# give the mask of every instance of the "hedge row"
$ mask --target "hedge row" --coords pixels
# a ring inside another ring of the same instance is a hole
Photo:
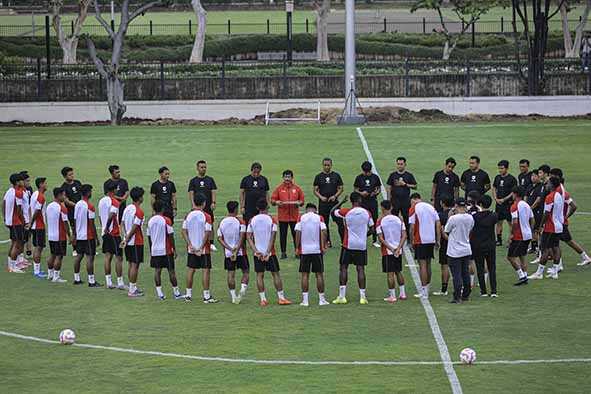
[[[440,35],[434,34],[426,35],[386,33],[361,35],[357,37],[356,44],[357,53],[365,55],[396,56],[401,58],[428,59],[440,59],[442,54],[443,41]],[[189,58],[194,43],[189,36],[131,36],[126,39],[124,56],[127,61],[169,61],[182,62]],[[234,56],[261,52],[284,51],[287,46],[286,38],[282,35],[235,35],[227,37],[223,36],[207,36],[204,52],[205,58],[230,58]],[[471,47],[470,37],[462,37],[451,57],[458,59],[495,59],[512,58],[515,48],[511,37],[496,35],[479,35],[476,40],[475,47]],[[0,51],[5,57],[34,58],[45,56],[45,40],[41,37],[32,38],[6,37],[0,41]],[[316,49],[316,37],[311,34],[294,34],[293,39],[294,50],[300,52],[310,52]],[[345,44],[344,36],[339,34],[329,36],[329,49],[334,52],[344,52]],[[110,39],[103,37],[94,37],[94,42],[100,55],[108,56],[111,45]],[[548,51],[556,51],[564,48],[561,35],[554,34],[548,40]],[[63,54],[56,40],[51,41],[51,56],[59,60]],[[88,54],[85,40],[79,42],[78,58],[87,60]]]

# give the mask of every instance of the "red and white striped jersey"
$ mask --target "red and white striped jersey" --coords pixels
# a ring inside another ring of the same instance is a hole
[[[74,209],[74,216],[76,231],[76,240],[91,240],[96,239],[95,229],[93,223],[96,217],[95,208],[88,200],[83,198],[83,199],[77,202]]]
[[[268,214],[258,214],[251,219],[247,228],[247,233],[251,233],[253,234],[256,251],[262,254],[266,253],[272,238],[272,233],[277,231],[277,223],[276,218]],[[273,244],[271,250],[271,255],[275,255],[275,249]]]
[[[425,202],[420,201],[410,208],[409,213],[409,224],[413,224],[413,245],[426,244],[434,244],[436,241],[436,223],[440,221],[439,215],[432,205]]]
[[[549,233],[562,233],[564,221],[564,197],[562,193],[562,189],[560,186],[546,196],[544,208],[544,212],[550,214],[544,224],[544,232]]]
[[[101,221],[102,234],[109,234],[113,236],[120,236],[120,229],[118,217],[119,208],[120,202],[110,196],[104,196],[99,202],[99,214]],[[109,218],[110,214],[115,214],[108,229],[106,228]]]
[[[37,190],[33,194],[31,198],[30,209],[32,219],[36,212],[37,211],[42,211],[37,217],[35,221],[31,225],[31,229],[36,230],[40,230],[45,229],[44,217],[46,213],[46,200],[44,194]]]
[[[5,218],[5,226],[13,226],[24,225],[24,217],[22,212],[23,206],[23,200],[24,196],[23,189],[11,187],[6,192],[4,196],[5,208],[4,216]],[[19,214],[17,207],[20,207],[21,212]]]
[[[122,219],[122,223],[124,227],[125,231],[124,237],[126,236],[132,228],[134,224],[137,226],[133,236],[129,239],[128,246],[139,246],[144,245],[144,240],[143,235],[142,228],[144,221],[145,216],[143,211],[140,206],[134,203],[126,207],[123,213]]]
[[[321,233],[328,228],[324,222],[323,217],[313,212],[309,212],[300,216],[298,222],[296,223],[295,230],[301,232],[301,243],[298,247],[298,253],[306,255],[309,254],[321,254]]]
[[[522,200],[518,200],[512,204],[510,209],[512,220],[516,220],[517,222],[512,222],[512,240],[520,241],[521,240],[527,241],[532,239],[532,230],[530,224],[530,219],[533,218],[533,212],[530,206],[526,202]]]
[[[53,201],[48,205],[46,209],[47,223],[47,232],[48,240],[54,242],[67,240],[66,228],[68,220],[68,213],[66,208],[64,204]]]
[[[202,210],[197,209],[190,212],[185,218],[182,224],[182,229],[187,231],[187,234],[190,241],[194,248],[201,246],[205,242],[203,250],[205,254],[210,254],[210,242],[206,242],[206,233],[212,231],[212,220],[210,215]],[[193,254],[189,249],[187,253]]]
[[[365,208],[359,207],[354,207],[352,208],[342,208],[336,211],[335,215],[344,219],[345,231],[343,242],[343,247],[350,250],[359,250],[363,251],[367,250],[367,235],[369,228],[373,226],[374,223],[370,213]]]
[[[406,229],[404,222],[397,216],[390,214],[378,219],[376,227],[376,233],[383,235],[384,239],[387,243],[395,248],[399,246],[401,241],[402,235]],[[382,256],[395,254],[382,243],[381,250]]]
[[[22,210],[25,223],[29,224],[31,221],[30,203],[31,197],[31,193],[28,189],[23,189],[23,201]]]
[[[246,233],[246,226],[243,220],[236,217],[229,216],[224,218],[220,223],[218,227],[217,233],[218,237],[221,237],[227,245],[233,248],[237,246],[240,241],[242,234]],[[237,252],[237,256],[243,256],[245,251],[243,246]],[[225,248],[225,257],[231,257],[232,255],[231,251]]]
[[[151,242],[151,256],[159,256],[172,255],[174,251],[170,237],[174,232],[171,219],[163,216],[164,215],[155,215],[148,221],[147,234],[150,238]]]

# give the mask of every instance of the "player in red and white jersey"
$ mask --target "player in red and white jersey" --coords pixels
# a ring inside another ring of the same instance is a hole
[[[441,238],[441,225],[439,216],[433,206],[427,203],[422,201],[419,193],[414,193],[410,196],[411,200],[411,207],[409,211],[409,222],[410,228],[409,235],[412,246],[415,252],[415,258],[418,262],[420,267],[421,287],[420,292],[414,296],[428,298],[431,279],[431,261],[434,256],[434,250],[435,246],[439,247]]]
[[[207,199],[202,193],[197,193],[193,195],[194,209],[187,214],[182,224],[182,236],[187,245],[187,283],[185,301],[192,302],[192,295],[193,279],[195,270],[199,269],[203,270],[202,285],[203,283],[203,302],[207,304],[219,302],[210,293],[211,252],[210,247],[210,243],[212,228],[212,217],[204,210]]]
[[[400,299],[405,300],[406,298],[404,277],[402,273],[402,249],[406,240],[406,228],[403,221],[399,217],[392,214],[392,205],[390,201],[385,200],[381,202],[382,215],[378,220],[376,226],[376,233],[381,244],[382,266],[382,272],[387,274],[387,280],[389,292],[389,296],[383,300],[392,304],[397,301],[396,294],[396,282],[397,280],[400,292]]]
[[[75,204],[74,211],[73,239],[76,241],[74,246],[77,253],[74,259],[74,285],[79,285],[83,284],[80,275],[81,261],[86,256],[86,266],[88,278],[88,287],[101,287],[102,285],[95,280],[94,269],[94,260],[96,253],[96,247],[101,244],[97,238],[97,234],[95,222],[96,215],[94,206],[90,201],[92,194],[92,185],[84,184],[80,187],[81,199]]]
[[[357,192],[352,192],[349,198],[352,205],[351,209],[341,208],[333,214],[338,218],[342,218],[345,229],[340,260],[339,289],[339,294],[337,298],[333,300],[333,304],[347,304],[346,290],[348,279],[348,267],[350,263],[356,266],[360,297],[360,304],[367,304],[365,268],[367,264],[367,235],[373,231],[374,224],[371,213],[361,206],[363,199],[361,195]]]
[[[46,178],[40,177],[35,179],[35,183],[37,190],[32,194],[30,202],[31,226],[32,243],[33,245],[34,276],[38,278],[46,278],[48,273],[41,271],[41,258],[43,250],[46,245],[45,217],[46,203],[45,194],[47,187]]]
[[[282,280],[281,281],[279,262],[276,255],[274,246],[277,232],[277,219],[268,214],[268,204],[266,198],[261,198],[255,203],[259,213],[250,220],[247,229],[247,238],[250,246],[254,254],[254,263],[261,306],[266,306],[269,304],[266,298],[265,290],[264,277],[265,271],[271,272],[278,297],[278,301],[279,305],[289,305],[292,303],[284,295]]]
[[[70,231],[70,227],[68,223],[68,212],[64,203],[66,197],[65,190],[60,187],[53,189],[54,200],[46,207],[46,219],[47,235],[51,254],[47,262],[48,266],[48,279],[56,283],[63,283],[68,282],[61,278],[61,266],[63,258],[67,252],[67,239],[72,243],[72,237]]]
[[[549,177],[547,185],[548,194],[545,199],[544,210],[542,221],[543,232],[541,245],[542,253],[536,273],[529,275],[529,279],[543,279],[543,275],[547,261],[551,258],[554,262],[554,269],[549,268],[548,273],[550,278],[554,279],[558,279],[558,269],[561,256],[561,252],[559,244],[561,233],[563,232],[564,218],[564,197],[560,179],[556,177]]]
[[[315,273],[320,306],[329,305],[328,301],[325,298],[325,294],[323,254],[327,249],[327,227],[322,216],[318,215],[316,205],[309,203],[306,206],[306,213],[300,216],[295,226],[297,251],[296,252],[300,258],[300,262],[299,271],[301,275],[302,299],[301,306],[309,306],[309,276],[310,272]]]
[[[17,257],[17,266],[27,267],[31,265],[25,256],[30,257],[32,256],[31,233],[31,216],[30,205],[33,192],[31,185],[31,179],[27,170],[19,172],[23,179],[23,213],[25,224],[25,234],[24,251]]]
[[[9,179],[11,186],[4,195],[2,212],[4,217],[4,223],[9,229],[11,244],[8,254],[7,268],[8,272],[23,273],[24,271],[17,267],[17,257],[24,251],[25,235],[25,220],[23,212],[23,200],[24,196],[23,189],[23,178],[21,174],[12,174]]]
[[[122,241],[120,247],[125,249],[125,255],[129,266],[128,271],[129,287],[128,296],[133,298],[143,296],[144,292],[137,287],[137,282],[139,269],[139,265],[144,261],[144,239],[142,229],[144,221],[144,213],[141,207],[143,201],[144,189],[140,187],[133,187],[129,193],[133,203],[125,208],[122,216],[123,226],[125,230],[125,237]]]
[[[529,244],[532,239],[535,222],[533,211],[527,202],[523,200],[526,191],[521,187],[513,187],[512,194],[513,203],[510,208],[510,212],[512,220],[511,225],[511,234],[507,257],[508,260],[517,273],[518,281],[515,285],[522,285],[528,282],[527,270],[528,268],[526,258]]]
[[[227,282],[233,304],[238,304],[245,295],[248,287],[249,279],[249,263],[245,248],[246,230],[246,226],[243,220],[237,217],[239,205],[238,201],[229,201],[226,206],[229,214],[219,223],[217,233],[218,239],[224,250],[225,257],[224,262],[224,267],[227,272]],[[241,284],[241,288],[238,296],[236,292],[235,273],[237,269],[241,269],[242,273]]]
[[[104,186],[106,194],[99,202],[99,215],[101,220],[103,244],[102,249],[104,256],[104,268],[107,288],[110,289],[128,290],[128,286],[125,285],[123,278],[123,252],[120,246],[121,242],[121,236],[118,216],[120,203],[114,196],[117,186],[114,182],[107,181]],[[115,266],[117,278],[117,286],[115,287],[112,282],[111,265],[113,256],[115,256]]]
[[[168,270],[170,282],[173,287],[173,293],[175,300],[184,299],[179,290],[175,270],[175,261],[177,254],[175,247],[173,223],[171,219],[164,216],[164,206],[161,200],[156,200],[153,205],[153,209],[155,214],[148,222],[147,234],[150,248],[150,253],[151,257],[150,262],[151,267],[155,269],[154,279],[158,298],[162,301],[166,299],[161,286],[161,272],[164,267]]]

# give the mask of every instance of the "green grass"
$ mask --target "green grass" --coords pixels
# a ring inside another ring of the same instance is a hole
[[[53,339],[65,327],[76,329],[79,342],[196,355],[242,358],[302,360],[439,360],[439,354],[422,307],[413,297],[406,302],[388,306],[381,301],[386,289],[377,250],[371,247],[368,270],[369,306],[359,306],[354,274],[349,286],[349,306],[316,307],[316,291],[311,292],[313,306],[305,310],[297,306],[260,308],[253,283],[242,305],[229,304],[221,255],[214,254],[212,292],[223,301],[217,305],[187,304],[170,300],[158,302],[153,295],[152,272],[147,263],[141,266],[140,286],[146,290],[147,298],[130,300],[120,292],[66,285],[57,286],[25,276],[0,272],[0,330]],[[179,190],[180,212],[186,212],[189,206],[184,190],[198,159],[205,158],[219,188],[217,217],[223,216],[223,203],[238,196],[239,181],[254,160],[263,162],[263,172],[275,186],[283,169],[291,168],[311,201],[311,184],[324,156],[331,156],[349,191],[365,155],[353,127],[281,126],[265,127],[126,127],[0,128],[0,174],[5,189],[9,173],[27,168],[34,176],[47,176],[51,186],[61,183],[58,170],[64,165],[74,165],[79,179],[98,186],[105,180],[107,165],[118,162],[130,184],[148,188],[161,165],[168,165]],[[442,366],[265,366],[175,359],[32,343],[0,336],[3,392],[156,392],[410,392],[435,393],[451,391]],[[480,360],[591,357],[591,343],[586,335],[591,322],[587,289],[591,271],[574,266],[578,259],[571,250],[564,250],[567,269],[557,281],[546,280],[521,288],[513,288],[514,274],[504,259],[505,249],[498,248],[499,298],[495,300],[475,298],[467,305],[453,307],[443,298],[430,298],[453,360],[464,346],[474,347]],[[381,175],[386,178],[397,155],[405,155],[424,195],[429,195],[431,177],[447,156],[455,156],[462,171],[469,154],[481,155],[483,167],[494,175],[497,161],[505,157],[515,166],[522,157],[529,158],[534,166],[546,163],[564,168],[569,189],[582,211],[591,211],[591,187],[588,176],[591,166],[586,158],[591,142],[589,121],[547,121],[488,124],[444,124],[365,127],[364,132]],[[465,392],[507,393],[515,391],[516,383],[522,393],[581,392],[589,382],[587,364],[479,365],[455,368]],[[298,262],[291,258],[281,265],[287,297],[299,302]],[[337,252],[332,249],[325,258],[328,297],[332,299],[337,293]],[[574,216],[571,227],[576,240],[591,245],[590,216]],[[184,289],[184,252],[177,261],[177,272]],[[65,258],[64,276],[71,281],[72,258]],[[410,294],[415,292],[408,268],[404,268]],[[434,287],[440,285],[438,263],[434,263]],[[267,277],[267,293],[273,303],[276,298]],[[98,263],[98,278],[104,283],[103,268]],[[200,280],[195,281],[194,292],[200,295]],[[0,240],[8,238],[4,228],[0,229]],[[8,247],[1,245],[0,254],[5,255]],[[170,286],[164,281],[165,291],[170,295]]]

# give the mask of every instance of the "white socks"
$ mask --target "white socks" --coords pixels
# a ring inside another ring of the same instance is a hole
[[[543,275],[545,268],[545,266],[541,264],[539,264],[536,272],[538,274]]]
[[[34,266],[34,274],[39,274],[40,272],[41,264],[39,263],[35,263],[33,264]]]
[[[517,276],[518,274],[518,279],[523,279],[521,278],[527,277],[527,275],[522,269],[518,269],[517,271],[516,269]]]
[[[246,293],[248,286],[247,284],[241,283],[241,288],[240,292],[242,293]]]
[[[471,287],[474,287],[475,281],[475,276],[476,275],[472,274],[470,276],[470,283]]]
[[[119,287],[123,287],[125,285],[124,282],[123,277],[117,277],[117,284]]]
[[[192,290],[191,288],[187,288],[186,291],[186,297],[192,298]]]
[[[325,295],[324,293],[319,293],[319,302],[326,302]]]
[[[230,289],[230,291],[231,297],[233,301],[237,298],[236,291],[235,289]]]
[[[396,290],[394,287],[393,289],[389,289],[389,293],[390,297],[394,297],[395,299],[396,295]]]
[[[366,289],[359,289],[360,297],[361,298],[366,298]]]
[[[307,292],[302,292],[302,303],[304,304],[308,304],[309,302],[309,293]]]
[[[261,301],[266,301],[266,297],[265,292],[259,292],[259,296]]]
[[[74,273],[74,280],[78,282],[79,281],[81,281],[80,274],[81,273]]]
[[[399,290],[401,298],[402,297],[406,297],[405,289],[405,285],[399,285]]]
[[[210,298],[211,298],[210,291],[208,290],[203,290],[203,298],[206,300]]]
[[[50,281],[53,277],[54,270],[52,269],[48,269],[48,276],[47,276]]]
[[[161,286],[157,286],[156,288],[157,294],[159,297],[163,297],[164,295],[163,290],[162,292],[162,288]]]
[[[59,279],[60,279],[60,274],[61,274],[60,270],[54,270],[53,275],[53,280],[56,281]]]
[[[135,292],[137,288],[136,289],[136,284],[131,282],[129,284],[129,293],[133,293]],[[89,282],[90,280],[90,275],[89,277]]]
[[[346,296],[346,291],[347,287],[345,286],[339,286],[339,298],[345,298]]]
[[[105,275],[106,282],[106,286],[108,287],[112,287],[113,285],[112,280],[112,276],[110,275]]]
[[[89,284],[94,284],[95,282],[95,276],[93,275],[88,275],[88,280]]]
[[[178,287],[173,287],[173,292],[174,296],[179,296],[181,294],[180,291],[179,287],[177,286]]]
[[[277,291],[277,295],[280,300],[286,299],[285,298],[283,289],[282,291]]]

